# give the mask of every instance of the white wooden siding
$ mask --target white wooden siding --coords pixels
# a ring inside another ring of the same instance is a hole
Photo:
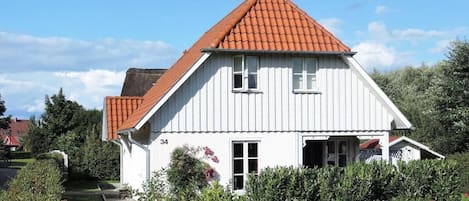
[[[233,57],[229,55],[213,54],[210,58],[206,61],[156,113],[152,118],[154,132],[237,132],[256,131],[273,132],[296,131],[377,131],[390,130],[392,118],[389,112],[363,82],[339,57],[318,57],[319,67],[317,75],[318,94],[294,94],[292,88],[292,75],[290,57],[276,55],[260,56],[259,83],[259,93],[237,93],[232,91],[232,73]]]

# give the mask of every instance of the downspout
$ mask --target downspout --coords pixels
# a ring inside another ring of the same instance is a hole
[[[127,131],[129,139],[130,142],[134,144],[143,149],[146,153],[146,180],[147,182],[150,178],[150,150],[144,145],[136,141],[132,138],[132,134],[133,132],[134,131],[130,130],[128,131]]]

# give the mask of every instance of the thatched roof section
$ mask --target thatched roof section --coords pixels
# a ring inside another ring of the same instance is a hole
[[[121,96],[143,96],[154,84],[162,75],[168,69],[145,69],[131,68],[127,70],[126,75],[122,89]]]

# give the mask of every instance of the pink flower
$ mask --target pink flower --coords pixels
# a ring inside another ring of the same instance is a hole
[[[464,197],[469,198],[469,192],[465,192],[467,193],[464,193]]]
[[[204,174],[207,181],[211,181],[209,180],[213,179],[214,175],[215,172],[213,168],[210,167],[204,171]]]
[[[208,147],[204,147],[204,154],[207,156],[211,156],[215,153]]]
[[[219,161],[218,157],[217,156],[213,156],[211,159],[213,162],[218,163]]]

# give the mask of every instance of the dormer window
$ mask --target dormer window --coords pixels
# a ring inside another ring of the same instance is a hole
[[[303,91],[313,91],[317,90],[316,80],[317,64],[317,59],[313,58],[303,58],[299,57],[297,58],[293,58],[292,60],[293,70],[292,68],[293,76],[293,88],[294,92]]]
[[[233,78],[233,89],[240,91],[246,91],[254,89],[258,89],[258,80],[259,58],[256,56],[250,56],[240,55],[234,57]]]

